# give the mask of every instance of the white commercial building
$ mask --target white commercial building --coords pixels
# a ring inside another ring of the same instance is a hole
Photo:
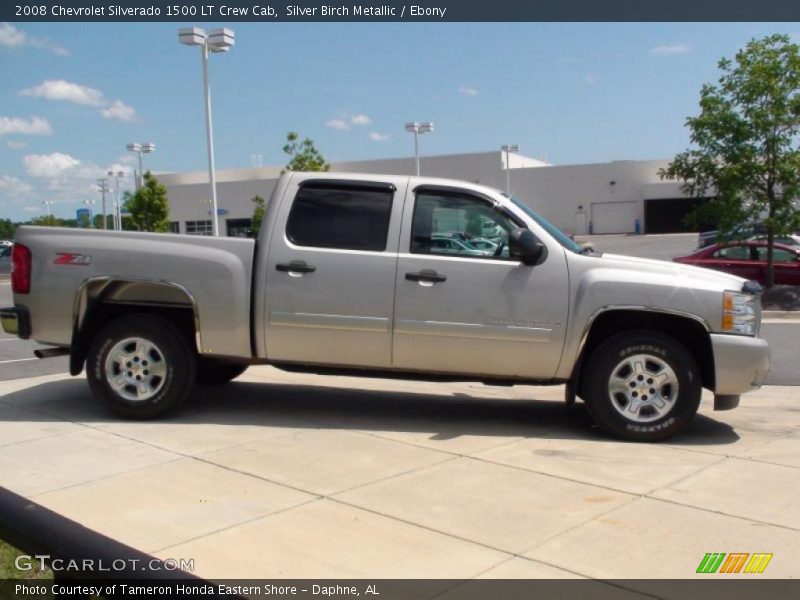
[[[697,204],[695,200],[684,195],[680,184],[661,180],[657,171],[668,164],[668,160],[626,161],[580,165],[555,166],[539,160],[512,153],[509,157],[512,194],[569,234],[604,233],[667,233],[687,230],[682,218]],[[268,199],[280,174],[281,167],[259,167],[216,171],[221,235],[247,235],[254,206],[251,200],[256,194]],[[211,198],[207,171],[186,173],[159,174],[158,179],[167,186],[173,232],[211,234]],[[506,184],[505,152],[492,152],[422,157],[422,175],[470,181],[505,190]],[[406,158],[332,163],[331,172],[357,172],[412,175],[416,171],[413,157]]]

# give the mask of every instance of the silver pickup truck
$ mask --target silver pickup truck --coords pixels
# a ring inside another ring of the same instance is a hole
[[[697,411],[702,387],[714,391],[714,409],[735,408],[742,393],[758,388],[768,376],[769,346],[759,335],[761,314],[758,284],[716,272],[669,263],[586,251],[522,203],[487,187],[456,181],[416,177],[290,172],[280,178],[270,199],[258,240],[192,237],[183,235],[21,227],[14,245],[12,283],[15,307],[1,309],[4,330],[54,347],[40,355],[69,354],[71,374],[79,375],[85,366],[92,393],[120,417],[153,418],[179,406],[196,383],[224,383],[240,375],[251,364],[268,364],[290,371],[434,380],[475,380],[490,384],[565,384],[568,403],[580,396],[597,425],[615,436],[646,441],[663,439],[682,429]]]

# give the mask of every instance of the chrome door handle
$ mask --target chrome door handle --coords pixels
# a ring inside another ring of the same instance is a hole
[[[282,272],[310,273],[315,271],[316,267],[307,264],[303,261],[292,261],[288,263],[280,263],[276,264],[276,270]]]
[[[424,269],[416,273],[405,273],[405,279],[411,281],[437,283],[446,281],[447,277],[445,275],[439,274],[432,270]]]

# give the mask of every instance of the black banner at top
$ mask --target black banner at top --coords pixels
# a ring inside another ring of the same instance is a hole
[[[379,0],[362,2],[358,0],[303,1],[271,0],[4,0],[0,5],[0,21],[88,22],[93,21],[126,22],[166,21],[265,22],[376,22],[400,21],[459,22],[594,21],[598,22],[641,21],[800,21],[800,2],[793,0],[675,0],[656,2],[648,0]]]

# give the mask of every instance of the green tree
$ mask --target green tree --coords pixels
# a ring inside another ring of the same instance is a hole
[[[28,224],[38,226],[47,226],[56,227],[65,226],[62,220],[52,215],[47,214],[31,218],[27,223]]]
[[[287,135],[287,142],[283,147],[283,152],[289,155],[291,158],[283,171],[328,171],[330,166],[316,148],[313,141],[307,137],[301,142],[296,132],[289,132]]]
[[[13,222],[9,219],[0,219],[0,240],[13,240],[15,237],[16,231],[18,224]]]
[[[251,200],[255,204],[251,224],[251,235],[256,238],[259,234],[265,213],[266,207],[266,202],[264,198],[259,195],[255,195]]]
[[[774,284],[773,247],[775,236],[791,232],[800,225],[800,209],[797,203],[800,186],[800,48],[784,35],[773,35],[759,40],[753,40],[731,60],[723,58],[718,64],[721,74],[717,84],[704,84],[700,96],[700,115],[686,119],[693,147],[679,154],[660,174],[662,179],[684,181],[684,192],[697,198],[711,198],[697,210],[696,217],[715,219],[722,236],[744,221],[764,221],[768,243],[766,287]]]
[[[134,193],[126,192],[124,208],[131,214],[129,220],[133,227],[141,231],[162,232],[169,232],[169,208],[166,189],[149,171],[144,174],[143,185]],[[126,224],[127,219],[123,216],[123,228],[127,229]]]

